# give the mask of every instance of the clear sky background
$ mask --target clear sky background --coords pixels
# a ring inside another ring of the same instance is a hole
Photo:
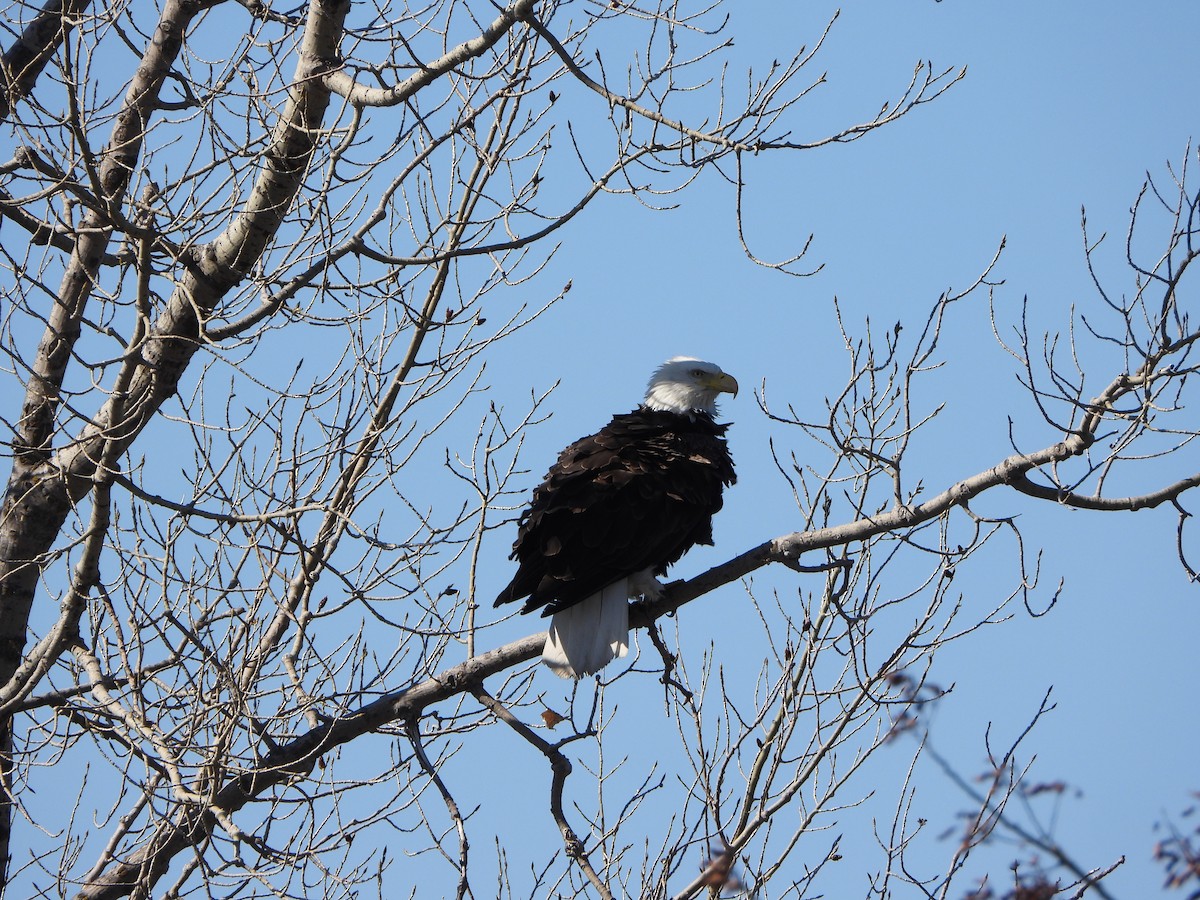
[[[656,213],[626,201],[603,203],[574,224],[551,270],[575,285],[567,301],[508,344],[509,353],[489,362],[489,382],[515,404],[562,379],[549,404],[555,416],[532,436],[523,460],[539,475],[560,447],[638,401],[648,372],[665,357],[682,353],[714,360],[740,379],[744,393],[723,405],[741,478],[717,521],[717,548],[693,551],[671,573],[682,578],[796,527],[800,520],[769,458],[768,439],[796,440],[766,423],[751,394],[764,381],[770,397],[816,419],[843,383],[847,365],[831,302],[837,296],[850,329],[861,335],[867,317],[882,331],[900,320],[913,335],[942,290],[967,287],[1007,237],[996,296],[998,325],[1010,335],[1027,295],[1032,331],[1067,332],[1073,309],[1095,314],[1098,301],[1085,269],[1079,213],[1086,206],[1091,235],[1109,234],[1102,257],[1115,293],[1134,289],[1122,259],[1130,209],[1148,171],[1168,184],[1167,163],[1179,168],[1198,129],[1200,5],[1190,3],[890,1],[846,4],[814,68],[829,78],[793,120],[800,140],[869,118],[907,82],[917,61],[969,69],[966,78],[938,101],[853,144],[748,160],[748,240],[764,259],[788,256],[814,234],[809,260],[821,273],[798,280],[752,265],[738,248],[731,187],[710,176],[679,197],[681,208]],[[1048,601],[1061,577],[1062,598],[1050,614],[1036,621],[1024,614],[939,656],[932,680],[956,687],[935,714],[934,744],[966,776],[985,770],[985,731],[1006,748],[1050,689],[1056,706],[1030,738],[1023,760],[1036,751],[1032,780],[1066,780],[1073,792],[1041,810],[1056,817],[1055,833],[1086,867],[1127,860],[1105,883],[1118,898],[1163,897],[1161,871],[1151,859],[1156,823],[1183,810],[1199,785],[1196,693],[1200,597],[1174,557],[1175,517],[1168,509],[1112,516],[1065,510],[1000,491],[973,506],[990,515],[1017,515],[1029,544],[1043,548],[1041,598]],[[1055,439],[1016,382],[1015,362],[997,346],[983,296],[952,313],[940,355],[947,366],[922,382],[917,398],[926,410],[945,402],[943,417],[915,447],[912,461],[931,494],[1007,455],[1009,417],[1029,449]],[[822,2],[734,5],[735,59],[757,66],[814,42],[836,6]],[[733,584],[687,607],[681,617],[683,652],[712,640],[738,644],[757,666],[743,589]],[[918,810],[948,828],[966,803],[929,765]],[[851,856],[823,885],[829,898],[865,895],[870,856]],[[912,748],[880,761],[879,784],[858,783],[860,794],[879,786],[885,816]],[[1010,588],[1012,571],[980,572],[965,589],[982,610]],[[674,736],[660,702],[636,732],[649,755]],[[758,573],[756,588],[795,589],[791,573]],[[1001,847],[984,868],[1001,877],[1016,852]],[[951,840],[930,843],[931,861],[952,853]],[[1098,367],[1089,382],[1097,391],[1116,371]],[[869,855],[874,840],[862,833],[847,838]],[[510,570],[498,559],[493,582],[498,589]],[[798,870],[809,861],[803,848],[793,857]]]
[[[1129,211],[1148,172],[1166,184],[1200,134],[1200,3],[1054,0],[858,0],[845,6],[809,72],[829,76],[789,117],[796,141],[814,140],[874,117],[883,103],[899,97],[918,63],[969,71],[945,96],[855,143],[746,159],[746,238],[760,258],[783,259],[813,240],[803,267],[821,271],[798,279],[753,264],[739,248],[732,186],[710,172],[655,211],[624,197],[603,198],[555,236],[563,245],[542,277],[486,298],[490,321],[523,304],[537,309],[570,280],[569,297],[489,353],[480,402],[523,412],[530,398],[558,384],[544,407],[553,416],[529,432],[521,457],[530,490],[563,446],[638,403],[652,368],[677,353],[712,359],[738,378],[744,391],[721,405],[740,478],[715,523],[716,546],[692,551],[670,573],[684,579],[803,524],[772,459],[770,441],[819,467],[828,460],[813,443],[766,420],[753,396],[764,386],[772,402],[815,420],[845,384],[848,365],[833,300],[852,335],[882,334],[901,321],[909,348],[940,293],[970,285],[1007,240],[996,272],[995,325],[1010,338],[1026,297],[1031,332],[1068,333],[1073,310],[1092,315],[1100,304],[1085,267],[1079,214],[1085,206],[1091,235],[1109,234],[1097,260],[1116,295],[1135,287],[1123,258]],[[1181,814],[1200,785],[1200,718],[1196,713],[1200,595],[1175,558],[1176,517],[1168,508],[1121,515],[1070,511],[1001,490],[971,504],[980,514],[1017,517],[1031,558],[1043,549],[1036,608],[1048,605],[1062,579],[1058,604],[1038,620],[1024,612],[942,651],[930,679],[954,690],[924,719],[937,750],[968,779],[986,769],[986,735],[1002,750],[1024,729],[1049,689],[1056,708],[1042,719],[1019,758],[1033,764],[1030,781],[1065,781],[1071,790],[1036,807],[1056,836],[1087,869],[1127,860],[1104,884],[1121,900],[1169,898],[1153,856],[1156,823]],[[982,294],[951,312],[937,358],[945,365],[916,383],[917,412],[946,408],[911,448],[907,478],[931,494],[994,465],[1010,453],[1009,422],[1026,450],[1057,440],[1018,383],[1015,363],[994,338],[992,315]],[[443,773],[460,798],[484,801],[468,823],[474,857],[486,871],[494,834],[503,834],[517,884],[562,843],[546,810],[547,765],[528,745],[499,726],[468,736]],[[827,869],[817,887],[829,898],[869,896],[867,876],[883,862],[872,829],[890,818],[916,743],[906,739],[880,753],[848,788],[843,800],[867,799],[797,847],[784,875],[798,878],[842,834],[843,861]],[[837,5],[796,0],[734,2],[729,5],[730,84],[817,41]],[[696,661],[709,647],[733,674],[756,672],[766,652],[744,585],[732,584],[686,606],[676,620],[682,657]],[[663,714],[662,688],[653,674],[622,679],[605,693],[607,709],[618,709],[603,747],[609,762],[624,758],[633,784],[678,744],[677,724]],[[943,871],[955,848],[955,812],[971,806],[927,758],[916,771],[913,813],[933,823],[913,851],[926,875]],[[543,624],[526,618],[501,619],[489,602],[512,575],[512,524],[487,541],[478,588],[488,623],[479,650],[519,638]],[[1010,593],[1015,577],[1011,553],[996,553],[955,577],[967,608],[982,616]],[[384,896],[437,897],[453,893],[453,867],[432,852],[389,869]],[[607,141],[607,105],[595,94],[566,88],[555,113],[572,120],[583,143]],[[753,591],[760,597],[819,591],[821,580],[777,567],[755,573]],[[385,771],[396,739],[373,734],[346,749],[338,765]],[[468,454],[479,418],[465,415],[426,448],[440,476],[443,454]],[[576,196],[581,177],[569,151],[556,157],[539,200]],[[1001,878],[1018,852],[1004,845],[977,857],[951,896],[960,897],[984,872]],[[1200,468],[1196,451],[1146,466],[1142,490]],[[319,351],[292,346],[286,329],[265,337],[262,364]],[[1089,385],[1097,391],[1119,371],[1121,360],[1088,351]],[[562,707],[570,685],[542,671],[534,684],[549,706]],[[618,31],[604,50],[610,76],[626,65]],[[640,824],[666,822],[674,811],[652,796]],[[713,108],[716,88],[696,93],[682,115]],[[595,795],[582,766],[569,787],[582,803]],[[429,478],[430,503],[449,502],[435,492],[450,479]],[[491,882],[475,876],[476,896],[490,896]],[[410,837],[399,835],[391,857],[401,856]],[[416,504],[423,485],[405,485]],[[1195,412],[1181,416],[1196,431]]]

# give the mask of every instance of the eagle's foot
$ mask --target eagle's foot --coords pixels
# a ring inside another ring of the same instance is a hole
[[[664,596],[665,586],[654,577],[652,570],[647,569],[632,574],[627,581],[629,596],[632,600],[641,597],[650,601],[658,601]]]

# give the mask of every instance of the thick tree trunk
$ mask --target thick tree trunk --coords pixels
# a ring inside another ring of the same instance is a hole
[[[311,4],[293,87],[264,158],[258,181],[246,206],[212,244],[195,251],[178,286],[143,343],[130,351],[125,365],[133,367],[125,395],[111,398],[77,437],[57,453],[50,452],[59,392],[92,283],[110,232],[78,244],[35,363],[23,411],[21,444],[5,496],[0,527],[0,683],[7,684],[22,663],[35,591],[45,560],[73,505],[87,495],[100,459],[117,459],[129,448],[166,400],[173,395],[199,344],[202,322],[226,293],[246,276],[275,236],[299,189],[318,141],[330,94],[320,75],[336,57],[349,0]],[[102,183],[110,203],[120,202],[134,167],[158,93],[200,4],[175,0],[165,6],[157,30],[128,93],[104,162]],[[0,800],[0,856],[7,872],[11,827],[12,722],[0,721],[0,770],[4,793]]]
[[[21,35],[4,53],[0,65],[0,122],[8,118],[15,103],[31,92],[40,74],[69,31],[90,6],[90,0],[50,0],[25,27]]]
[[[23,660],[34,593],[48,554],[74,503],[86,494],[97,457],[75,452],[76,465],[64,468],[53,456],[52,447],[62,384],[80,333],[80,324],[113,230],[100,213],[90,208],[85,214],[28,381],[12,471],[0,513],[0,684],[7,685]],[[164,7],[158,26],[132,81],[100,162],[100,202],[117,207],[123,203],[160,90],[182,46],[184,33],[200,6],[191,0],[174,0]],[[69,22],[86,8],[87,3],[49,4],[5,57],[5,80],[12,89],[27,93],[41,68],[62,39]],[[10,855],[13,733],[11,718],[0,720],[0,872],[7,874]],[[10,112],[7,100],[0,115]]]

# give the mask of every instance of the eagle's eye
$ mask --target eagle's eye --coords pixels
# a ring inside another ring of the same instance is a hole
[[[699,379],[704,376],[704,371],[698,368],[692,370],[691,374],[693,378]]]

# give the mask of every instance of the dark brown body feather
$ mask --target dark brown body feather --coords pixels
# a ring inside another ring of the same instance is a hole
[[[641,407],[630,414],[617,415],[597,434],[581,439],[563,450],[520,519],[518,536],[511,557],[519,562],[517,574],[495,601],[496,605],[527,598],[522,613],[543,607],[543,616],[572,606],[619,579],[649,568],[659,577],[694,544],[712,544],[712,517],[722,506],[722,489],[737,480],[723,434],[727,427],[701,412],[684,415]]]

